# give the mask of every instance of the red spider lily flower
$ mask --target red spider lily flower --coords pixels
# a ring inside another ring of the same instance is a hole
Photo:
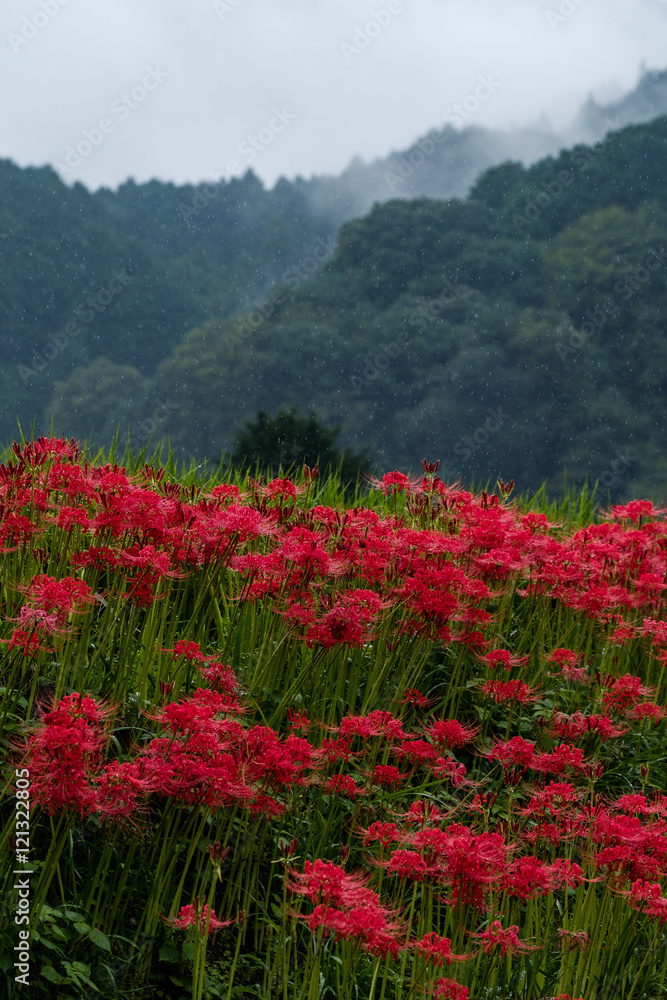
[[[547,658],[548,662],[556,664],[560,669],[560,674],[569,680],[582,681],[587,678],[585,669],[580,666],[581,662],[581,655],[575,651],[567,648],[558,648],[551,653]]]
[[[208,934],[215,933],[221,929],[236,923],[236,919],[222,921],[218,919],[213,909],[206,903],[202,908],[197,898],[194,904],[182,906],[178,917],[162,917],[164,923],[175,929],[184,930],[192,926],[196,927],[201,934]]]
[[[358,940],[366,952],[385,958],[390,954],[393,959],[397,959],[401,943],[397,936],[402,929],[399,923],[389,920],[389,912],[380,906],[376,897],[372,904],[369,900],[365,905],[353,905],[343,910],[322,904],[316,906],[312,914],[306,918],[310,931],[315,932],[320,928],[324,928],[326,932],[335,934],[337,940],[352,938]]]
[[[667,621],[663,620],[656,620],[648,618],[643,620],[643,624],[641,631],[641,636],[651,636],[656,643],[667,643]]]
[[[375,862],[378,866],[386,869],[389,873],[398,875],[399,879],[408,879],[414,882],[421,882],[426,878],[435,877],[442,871],[438,866],[430,865],[419,853],[404,849],[396,849],[388,860]]]
[[[547,731],[551,736],[559,736],[574,742],[584,736],[593,735],[597,736],[604,742],[612,738],[617,738],[625,734],[629,731],[628,727],[614,725],[611,719],[605,716],[591,715],[587,716],[577,711],[571,717],[556,711],[550,727]]]
[[[211,658],[202,653],[200,646],[197,642],[185,640],[178,640],[173,648],[168,648],[156,647],[159,652],[171,652],[174,660],[181,656],[189,660],[201,663],[209,661]]]
[[[517,766],[523,769],[533,768],[535,760],[535,744],[518,736],[506,741],[496,739],[493,749],[483,755],[490,760],[498,760],[506,772],[510,767]]]
[[[393,787],[397,787],[404,781],[406,776],[401,774],[400,770],[396,767],[391,765],[376,765],[373,771],[369,776],[372,784],[384,786],[389,788]]]
[[[629,904],[632,908],[644,913],[650,917],[658,919],[661,925],[667,922],[667,898],[662,896],[662,888],[659,882],[650,883],[644,880],[640,879],[632,883],[631,889],[620,893],[626,896]]]
[[[488,954],[498,946],[501,950],[501,958],[508,953],[511,955],[526,954],[539,949],[538,945],[531,945],[519,939],[518,934],[519,929],[517,925],[513,925],[504,930],[500,921],[496,919],[484,932],[467,932],[473,937],[485,941],[484,951]]]
[[[451,952],[451,938],[441,937],[434,932],[429,932],[422,938],[411,943],[411,947],[416,951],[425,956],[436,966],[449,965],[455,962],[462,962],[467,961],[474,957],[472,953],[462,954],[456,954]]]
[[[516,701],[520,704],[526,704],[535,701],[541,696],[539,692],[535,690],[520,680],[512,680],[504,682],[493,680],[487,680],[480,686],[480,690],[483,695],[490,697],[499,704],[510,701]]]
[[[310,727],[310,721],[305,712],[295,711],[291,708],[287,710],[290,732],[300,732],[307,733]]]
[[[88,696],[73,694],[60,700],[51,711],[43,714],[42,721],[34,726],[26,741],[19,747],[31,776],[31,799],[51,816],[67,809],[76,810],[82,818],[91,815],[97,808],[97,790],[94,784],[103,767],[102,752],[107,740],[108,720],[114,709]]]
[[[568,951],[576,950],[583,951],[587,950],[590,944],[590,939],[587,931],[573,931],[559,928],[557,932],[559,946]],[[564,1000],[568,997],[568,994],[561,994],[560,1000]],[[559,1000],[558,997],[553,1000]]]
[[[504,649],[495,649],[481,656],[481,660],[487,664],[490,669],[496,669],[501,668],[508,672],[515,666],[522,666],[530,660],[530,655],[518,656],[513,656],[510,650]]]
[[[573,769],[584,773],[587,766],[581,749],[573,747],[568,744],[558,744],[551,752],[537,753],[531,768],[544,773],[562,774],[569,769]]]
[[[643,518],[652,517],[661,517],[667,510],[667,508],[655,508],[650,500],[633,500],[626,504],[612,507],[611,513],[606,516],[623,520],[630,520],[634,522],[641,522]]]
[[[206,667],[200,665],[196,668],[209,685],[212,690],[223,693],[230,698],[237,697],[239,690],[239,684],[230,664],[224,664],[221,662],[213,661]]]
[[[404,695],[399,704],[403,704],[412,705],[419,708],[426,708],[435,703],[435,699],[424,695],[415,688],[407,688]]]
[[[51,635],[66,632],[69,616],[76,613],[82,613],[85,609],[82,605],[93,603],[95,599],[90,588],[83,580],[70,577],[58,579],[44,575],[35,576],[28,586],[18,588],[26,594],[27,602],[20,610],[20,617],[15,621],[20,621],[23,630],[34,629]]]
[[[404,491],[408,494],[420,485],[420,480],[417,478],[412,478],[396,470],[383,475],[381,480],[376,477],[370,477],[368,481],[373,488],[381,491],[387,496]]]
[[[337,774],[330,777],[324,784],[324,791],[329,794],[337,795],[343,795],[349,798],[354,798],[360,795],[364,794],[364,790],[358,786],[350,775],[341,774]]]
[[[396,749],[395,753],[397,757],[411,761],[413,767],[426,764],[430,765],[434,765],[438,758],[438,753],[435,747],[431,744],[423,740],[417,739],[404,740]]]
[[[215,486],[211,491],[211,496],[217,499],[239,499],[240,495],[239,487],[232,484],[225,483]]]
[[[292,869],[288,870],[286,883],[289,890],[312,901],[336,906],[355,905],[376,905],[378,897],[374,892],[368,889],[369,876],[362,873],[348,873],[338,865],[316,858],[314,862],[306,861],[303,873]]]
[[[425,732],[429,734],[434,744],[451,749],[474,742],[479,733],[479,727],[463,725],[455,719],[436,720],[429,727],[424,727]]]
[[[637,704],[640,698],[654,695],[656,689],[645,687],[641,684],[641,678],[630,674],[626,674],[616,678],[607,678],[608,689],[603,696],[603,704],[610,709],[620,711],[633,707]]]
[[[546,895],[552,890],[553,879],[550,867],[544,864],[537,858],[532,856],[517,859],[509,864],[502,876],[501,884],[510,896],[516,896],[524,901]]]
[[[466,779],[466,769],[464,765],[451,758],[438,757],[432,768],[434,774],[441,778],[447,778],[451,783],[454,788],[464,785],[468,787],[474,787],[477,783]]]
[[[651,719],[657,726],[667,715],[667,710],[655,704],[649,702],[635,705],[625,711],[625,717],[628,719],[636,720]]]
[[[366,740],[376,737],[381,737],[390,742],[404,739],[406,735],[403,730],[401,721],[387,711],[375,710],[367,716],[345,716],[337,728],[340,736],[348,738],[356,735]]]
[[[122,820],[128,821],[138,830],[137,816],[142,809],[142,799],[153,790],[150,778],[144,776],[145,766],[144,761],[120,762],[115,761],[105,766],[103,773],[96,779],[96,799],[95,808],[103,823],[112,819],[116,824]]]
[[[379,842],[383,847],[387,847],[391,842],[395,842],[401,839],[398,828],[394,822],[375,821],[366,829],[362,828],[360,831],[363,835],[363,843],[366,846],[375,841]]]
[[[49,651],[49,647],[41,646],[38,634],[34,628],[29,632],[23,629],[14,629],[11,639],[0,639],[0,642],[8,644],[8,650],[15,648],[22,648],[24,658],[41,650]]]
[[[460,985],[457,981],[449,978],[439,978],[434,985],[432,991],[429,995],[438,1000],[469,1000],[469,991],[468,987]]]

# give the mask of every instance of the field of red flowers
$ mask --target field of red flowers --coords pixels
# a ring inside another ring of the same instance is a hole
[[[441,481],[433,464],[418,479],[391,472],[352,502],[306,467],[297,479],[219,481],[159,468],[88,461],[73,442],[43,439],[18,446],[0,467],[2,569],[0,731],[3,772],[0,967],[9,997],[264,998],[280,1000],[492,1000],[623,1000],[667,997],[667,797],[665,783],[667,523],[650,501],[639,500],[604,511],[561,511],[512,501],[512,484],[477,495]]]

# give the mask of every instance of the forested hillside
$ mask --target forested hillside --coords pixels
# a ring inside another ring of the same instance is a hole
[[[231,446],[235,429],[258,410],[286,404],[315,409],[326,422],[343,425],[342,443],[368,444],[382,466],[417,467],[422,455],[442,458],[446,477],[482,480],[513,476],[524,489],[537,488],[544,479],[557,489],[565,470],[572,480],[599,480],[614,493],[666,492],[667,465],[663,456],[667,371],[664,319],[667,308],[667,207],[661,166],[667,146],[667,118],[649,125],[631,127],[613,135],[597,148],[579,147],[527,169],[511,163],[484,174],[467,201],[391,201],[343,227],[334,254],[313,279],[295,288],[279,287],[260,309],[196,327],[158,368],[153,385],[170,406],[159,427],[183,453],[214,459]],[[73,393],[82,403],[74,421],[69,403],[56,399],[57,429],[82,431],[87,420],[104,426],[104,408],[92,390],[96,372],[76,371],[58,391],[63,401]]]
[[[527,168],[509,161],[482,174],[466,200],[391,200],[343,226],[336,241],[332,224],[310,212],[304,191],[284,181],[268,193],[253,175],[205,190],[127,183],[115,193],[63,187],[52,170],[21,170],[6,162],[0,165],[4,272],[3,437],[15,436],[14,412],[27,424],[35,411],[42,429],[53,416],[57,433],[105,442],[119,425],[138,442],[168,435],[180,454],[215,459],[231,448],[238,426],[261,411],[289,404],[342,428],[341,445],[368,445],[380,467],[417,467],[422,456],[441,458],[446,478],[515,478],[523,490],[570,479],[598,479],[616,495],[646,493],[667,496],[667,463],[663,455],[667,350],[665,346],[667,213],[663,166],[667,143],[667,118],[615,132],[594,147],[579,146]]]

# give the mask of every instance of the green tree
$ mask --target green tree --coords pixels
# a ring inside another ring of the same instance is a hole
[[[340,428],[326,428],[313,410],[306,416],[301,415],[295,408],[285,409],[281,407],[273,418],[265,411],[260,411],[255,421],[250,421],[237,433],[234,451],[230,459],[236,466],[265,468],[271,474],[276,474],[281,467],[285,470],[292,466],[317,465],[322,473],[340,468],[341,478],[345,483],[353,482],[371,471],[370,457],[365,449],[360,452],[339,449],[335,444]]]

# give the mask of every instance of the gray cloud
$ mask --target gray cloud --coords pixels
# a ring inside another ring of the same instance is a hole
[[[341,172],[356,154],[367,160],[407,146],[418,136],[443,123],[445,112],[474,92],[480,77],[490,75],[501,84],[475,111],[474,123],[498,128],[531,123],[545,115],[555,127],[564,127],[590,93],[607,99],[636,85],[641,64],[663,69],[667,5],[661,0],[375,0],[135,0],[6,0],[0,9],[0,83],[4,95],[0,155],[24,164],[59,163],[106,119],[114,126],[65,178],[92,186],[115,186],[131,175],[140,182],[154,177],[182,182],[218,177],[230,160],[239,159],[239,147],[265,130],[250,165],[268,185],[279,177]],[[267,127],[278,109],[293,116],[288,127],[268,138]],[[149,69],[162,75],[159,85],[142,96],[141,85]],[[111,111],[118,100],[129,114]]]

